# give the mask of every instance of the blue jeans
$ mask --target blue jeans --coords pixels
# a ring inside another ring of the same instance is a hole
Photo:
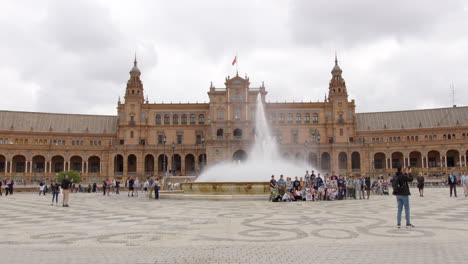
[[[52,204],[54,201],[54,197],[57,204],[58,201],[58,198],[59,192],[52,192],[53,196],[52,197]]]
[[[401,225],[401,218],[403,206],[405,207],[405,211],[406,225],[410,225],[411,224],[410,219],[410,213],[409,200],[409,196],[405,195],[396,195],[398,208],[397,215],[397,225]]]
[[[159,186],[155,186],[154,189],[155,195],[155,199],[159,199],[159,189],[160,187]]]

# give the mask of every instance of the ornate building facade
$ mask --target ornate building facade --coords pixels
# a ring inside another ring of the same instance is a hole
[[[206,167],[227,160],[243,160],[248,157],[248,150],[254,140],[254,119],[258,94],[264,103],[270,125],[284,157],[289,159],[305,161],[310,165],[308,169],[315,169],[324,173],[333,171],[343,175],[356,174],[378,176],[392,172],[396,166],[411,166],[428,175],[467,170],[468,140],[468,107],[458,107],[391,112],[355,113],[355,100],[348,100],[348,91],[336,58],[326,97],[323,102],[298,103],[294,102],[266,103],[267,90],[263,84],[259,87],[250,87],[249,77],[226,77],[224,88],[215,88],[212,84],[208,91],[209,103],[151,104],[145,99],[141,73],[135,60],[126,89],[123,103],[119,99],[116,116],[82,115],[0,111],[0,178],[12,178],[29,182],[44,178],[51,179],[60,171],[75,170],[80,172],[85,182],[96,182],[109,176],[124,179],[131,176],[142,177],[153,175],[196,175]]]

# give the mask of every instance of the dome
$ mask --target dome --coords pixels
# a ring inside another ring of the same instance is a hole
[[[134,67],[133,65],[133,69],[132,67],[131,72],[140,72],[139,68],[135,65]]]

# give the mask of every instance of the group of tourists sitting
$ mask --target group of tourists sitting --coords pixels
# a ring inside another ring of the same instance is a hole
[[[283,175],[280,175],[280,179],[276,180],[274,175],[271,176],[270,185],[270,189],[271,193],[270,200],[274,202],[283,201],[287,202],[294,201],[309,201],[332,200],[355,199],[359,196],[359,199],[369,199],[371,188],[371,181],[370,177],[353,176],[349,177],[336,176],[333,172],[331,176],[327,174],[323,179],[319,172],[316,176],[313,170],[310,174],[307,170],[305,176],[300,178],[296,177],[293,181],[289,176],[285,180]]]

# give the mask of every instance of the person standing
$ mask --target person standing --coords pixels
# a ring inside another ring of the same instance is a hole
[[[403,206],[405,208],[406,228],[415,227],[411,224],[410,217],[410,209],[409,200],[410,192],[409,188],[408,183],[413,181],[413,177],[411,173],[411,168],[406,170],[403,174],[401,167],[397,167],[397,171],[393,177],[391,181],[392,181],[393,193],[396,197],[397,203],[397,228],[401,228],[401,218]]]
[[[365,185],[367,197],[367,199],[369,199],[371,190],[371,180],[369,176],[368,175],[365,179]]]
[[[13,193],[14,185],[14,180],[12,180],[14,179],[10,180],[9,184],[8,184],[10,195],[14,194]]]
[[[158,198],[159,200],[159,195],[160,183],[159,178],[155,178],[157,179],[153,182],[153,186],[152,186],[154,190],[155,196],[156,201]]]
[[[118,180],[115,181],[116,190],[116,194],[120,194],[120,181]]]
[[[45,188],[45,183],[42,181],[41,180],[39,187],[39,195],[40,197],[41,193],[45,196],[45,190],[44,192]]]
[[[54,202],[54,198],[57,206],[58,203],[58,196],[60,191],[59,186],[59,185],[56,181],[55,179],[51,184],[52,199],[52,201],[51,205],[53,206]]]
[[[102,187],[104,197],[106,195],[107,187],[107,181],[105,180],[103,180]]]
[[[281,197],[284,195],[286,188],[286,182],[283,177],[285,176],[281,175],[280,174],[280,179],[278,181],[279,195],[280,193]]]
[[[69,176],[66,174],[63,179],[61,185],[63,192],[63,207],[69,207],[68,202],[69,202],[69,198],[70,190],[72,184],[70,180],[69,181]]]
[[[466,172],[465,173],[461,178],[461,183],[464,189],[464,193],[465,197],[468,197],[468,176]],[[1,196],[1,191],[0,194]]]
[[[134,196],[134,180],[132,176],[128,181],[128,197],[130,197],[130,192],[132,197]]]
[[[424,187],[425,179],[422,173],[420,172],[417,178],[417,186],[419,191],[420,197],[423,197]]]
[[[457,197],[456,187],[457,183],[457,177],[453,174],[449,174],[448,179],[448,183],[450,187],[450,197],[452,197],[452,190],[454,193],[455,197]]]
[[[364,183],[361,177],[360,176],[356,178],[355,183],[356,192],[358,193],[359,197],[359,199],[365,199],[364,187]]]
[[[2,196],[2,187],[3,183],[0,179],[0,196]]]
[[[272,192],[276,190],[277,186],[277,182],[274,177],[274,175],[271,176],[270,185],[270,191]]]

